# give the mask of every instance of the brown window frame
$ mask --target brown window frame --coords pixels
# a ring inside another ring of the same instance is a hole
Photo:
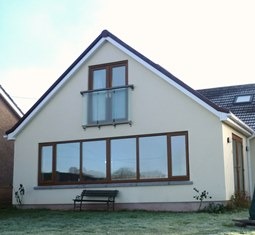
[[[94,90],[93,87],[93,73],[95,70],[106,69],[106,89],[113,88],[112,83],[112,68],[121,66],[125,66],[126,67],[125,74],[125,84],[127,87],[128,83],[128,61],[126,60],[122,61],[121,61],[109,63],[95,65],[89,66],[89,73],[88,86],[89,90]]]
[[[186,181],[190,179],[189,162],[189,150],[188,135],[188,131],[180,131],[182,132],[164,133],[152,134],[117,137],[107,138],[91,139],[71,141],[67,141],[48,143],[40,143],[38,147],[39,149],[38,177],[38,185],[57,185],[80,184],[100,184],[104,183],[108,184],[115,183],[147,182],[176,181]],[[140,172],[139,153],[139,139],[143,137],[149,137],[151,136],[165,136],[167,143],[167,161],[168,177],[164,178],[156,178],[140,179],[139,172]],[[136,179],[128,180],[111,180],[111,155],[110,157],[111,140],[120,139],[127,139],[130,138],[136,138]],[[99,141],[102,140],[106,141],[106,178],[103,180],[84,180],[83,175],[82,168],[83,152],[82,143],[85,142]],[[69,143],[73,143],[75,142],[80,143],[80,162],[79,181],[69,182],[57,182],[56,164],[57,165],[56,161],[57,155],[56,149],[57,144]],[[172,167],[171,146],[170,140],[172,136],[185,136],[186,166],[186,175],[177,176],[173,176],[171,171]],[[52,146],[53,150],[52,165],[52,181],[43,181],[42,174],[41,175],[42,148],[45,146]]]
[[[88,91],[82,92],[80,93],[84,94],[88,95],[87,121],[88,122],[86,126],[91,126],[112,125],[130,123],[129,117],[128,102],[128,88],[134,88],[128,85],[128,60],[123,60],[125,61],[121,61],[96,65],[90,66],[89,67],[88,87]],[[113,103],[116,91],[118,95],[122,91],[125,96],[124,102],[125,102],[124,109],[125,107],[125,117],[116,117],[113,113],[114,107],[116,108]],[[94,108],[97,107],[93,105],[93,100],[94,100],[93,96],[95,95],[95,97],[100,94],[101,98],[99,100],[104,101],[105,109],[104,118],[98,120],[93,118]],[[120,66],[125,66],[125,79],[124,84],[121,84],[121,86],[113,86],[113,77],[112,73],[113,69],[117,67],[122,67]],[[98,89],[94,87],[94,72],[98,70],[102,70],[102,69],[106,70],[106,83],[104,88],[100,88]]]

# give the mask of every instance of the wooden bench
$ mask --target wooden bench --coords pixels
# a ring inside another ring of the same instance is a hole
[[[81,194],[82,195],[77,195],[75,199],[73,199],[74,205],[74,210],[77,208],[79,208],[81,212],[83,202],[91,202],[106,203],[107,205],[107,210],[109,210],[111,204],[114,211],[115,196],[116,197],[118,193],[118,190],[83,190]]]

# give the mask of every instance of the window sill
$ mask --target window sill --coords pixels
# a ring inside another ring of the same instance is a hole
[[[132,125],[132,121],[121,121],[119,122],[114,122],[106,123],[102,123],[92,124],[82,125],[83,129],[89,128],[92,127],[98,127],[99,129],[104,126],[112,126],[116,127],[118,125],[129,124],[130,126]]]
[[[166,181],[162,182],[147,182],[127,183],[120,183],[100,184],[91,184],[71,185],[54,185],[40,186],[36,186],[35,185],[34,190],[40,190],[59,189],[67,189],[86,188],[103,188],[122,187],[134,187],[153,186],[158,186],[177,185],[193,185],[193,181]]]

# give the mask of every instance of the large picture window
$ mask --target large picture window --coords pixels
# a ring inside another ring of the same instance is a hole
[[[176,132],[174,133],[169,133],[149,135],[123,137],[115,138],[109,138],[93,140],[86,140],[58,143],[39,144],[39,185],[50,184],[71,184],[125,182],[161,181],[178,180],[189,180],[188,140],[188,132]]]

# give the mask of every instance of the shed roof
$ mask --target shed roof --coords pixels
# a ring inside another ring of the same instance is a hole
[[[243,85],[240,85],[220,87],[215,88],[203,89],[198,90],[198,92],[209,99],[220,107],[228,109],[240,119],[254,130],[255,130],[255,84],[247,84]],[[238,102],[240,103],[235,102],[238,96],[251,96],[251,99],[247,102]]]

